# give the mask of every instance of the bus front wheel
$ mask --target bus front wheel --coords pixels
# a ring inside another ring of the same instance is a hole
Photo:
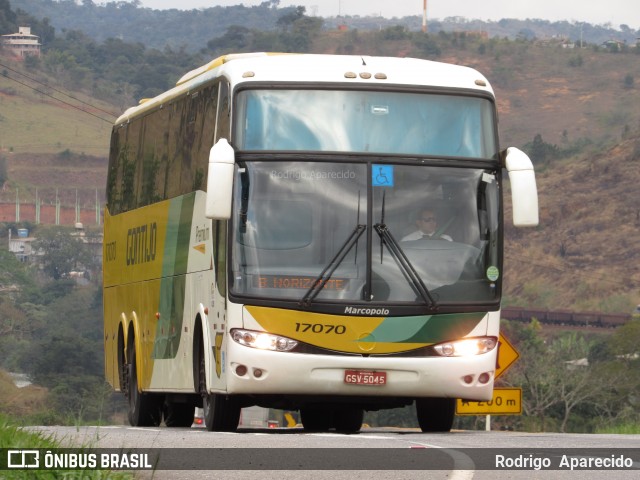
[[[204,421],[206,429],[210,431],[235,432],[239,424],[241,408],[237,400],[232,396],[209,393],[207,389],[206,372],[206,363],[202,341],[200,341],[198,348],[198,390],[202,398],[202,404]]]
[[[203,395],[203,414],[205,425],[208,431],[235,432],[238,426],[241,410],[239,405],[236,400],[231,396],[219,394],[209,394]]]
[[[300,409],[301,423],[306,431],[317,432],[325,432],[330,430],[334,425],[333,409],[328,408],[306,407]]]
[[[334,412],[334,426],[337,432],[350,434],[359,432],[362,426],[364,417],[364,411],[362,408],[346,407],[338,407]]]
[[[452,427],[455,415],[455,411],[456,399],[450,398],[418,398],[416,402],[417,419],[420,427],[423,432],[449,432]]]

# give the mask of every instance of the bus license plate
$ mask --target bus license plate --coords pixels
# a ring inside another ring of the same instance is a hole
[[[378,371],[367,371],[349,370],[345,370],[344,382],[348,384],[372,386],[381,386],[386,384],[386,372]]]

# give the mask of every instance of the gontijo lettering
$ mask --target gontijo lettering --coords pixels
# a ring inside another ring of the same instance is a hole
[[[111,261],[115,261],[116,259],[117,245],[116,241],[112,241],[112,242],[105,243],[104,254],[104,261],[108,262]]]
[[[155,260],[157,244],[157,226],[156,221],[152,223],[134,227],[129,229],[127,233],[126,254],[126,262],[127,266],[137,265]]]

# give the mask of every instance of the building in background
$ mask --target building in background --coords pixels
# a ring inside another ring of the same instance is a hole
[[[19,27],[19,32],[0,36],[3,50],[12,54],[17,57],[22,59],[30,55],[40,56],[41,52],[41,44],[38,36],[31,34],[31,27]]]

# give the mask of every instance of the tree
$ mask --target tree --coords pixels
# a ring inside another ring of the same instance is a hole
[[[293,26],[295,22],[305,17],[306,9],[304,6],[298,6],[294,11],[283,15],[276,21],[277,25],[285,30],[289,29]]]
[[[76,421],[78,416],[91,419],[99,419],[105,407],[104,402],[109,396],[103,377],[104,368],[101,293],[98,287],[66,289],[74,283],[58,280],[49,283],[44,289],[43,298],[54,292],[59,294],[44,308],[33,305],[25,309],[30,319],[36,314],[42,318],[32,335],[32,341],[23,347],[20,363],[20,368],[29,373],[34,382],[48,388],[50,392],[50,403],[58,416],[62,416],[62,421],[68,421],[72,416]],[[64,284],[64,289],[57,288]]]
[[[11,6],[9,0],[0,0],[0,30],[3,34],[16,31],[16,14],[11,10]]]
[[[428,58],[431,57],[437,57],[441,55],[441,49],[437,41],[431,37],[427,34],[423,33],[419,33],[414,36],[413,43],[420,53],[421,54]]]
[[[555,365],[552,376],[555,382],[557,399],[561,412],[560,432],[566,432],[569,418],[578,405],[595,401],[603,387],[602,381],[597,381],[594,377],[594,372],[587,360],[591,344],[583,337],[572,331],[569,335],[557,338],[550,346],[549,358]]]
[[[306,10],[304,6],[299,6],[294,11],[279,18],[277,24],[282,30],[279,35],[279,40],[283,47],[283,51],[290,52],[310,52],[313,37],[318,34],[322,26],[322,19],[315,17],[309,17],[305,15]]]
[[[615,388],[621,401],[615,413],[621,421],[630,421],[634,423],[640,422],[640,379],[640,319],[634,319],[623,326],[619,327],[610,338],[609,350],[619,367],[620,379]]]
[[[43,270],[51,277],[56,280],[60,279],[71,271],[76,271],[80,269],[92,269],[94,262],[90,251],[88,247],[84,242],[82,237],[72,235],[69,229],[58,227],[48,229],[43,229],[38,232],[38,240],[34,241],[35,250],[43,254],[42,258]]]
[[[559,154],[558,146],[547,143],[543,140],[542,135],[538,133],[534,136],[533,142],[526,145],[524,149],[529,151],[529,156],[534,164],[543,165],[548,165],[552,159],[556,158]]]
[[[618,366],[605,363],[588,363],[587,358],[593,358],[592,349],[601,348],[597,343],[581,334],[574,332],[561,334],[546,340],[542,337],[540,327],[536,320],[527,326],[506,322],[505,329],[520,354],[520,358],[509,372],[507,384],[511,386],[520,386],[523,390],[523,409],[525,417],[535,420],[537,429],[544,431],[556,429],[563,432],[574,430],[585,431],[592,427],[593,418],[599,418],[603,415],[611,417],[616,415],[616,408],[611,408],[617,396],[620,385],[626,383],[620,375],[622,371]],[[597,356],[602,357],[600,351]]]
[[[251,44],[253,33],[250,29],[244,26],[231,25],[221,37],[214,38],[207,43],[207,48],[215,52],[230,51],[238,52],[245,51]]]
[[[633,88],[634,86],[634,76],[631,74],[626,74],[624,78],[624,88],[629,89]]]
[[[9,336],[16,338],[22,337],[28,329],[29,325],[23,312],[15,307],[14,303],[5,298],[0,297],[0,338],[5,338]]]
[[[380,33],[381,38],[385,41],[402,40],[408,39],[410,36],[410,34],[404,26],[400,25],[395,25],[397,26],[388,27],[382,30]]]
[[[535,318],[531,323],[525,326],[515,323],[505,322],[505,330],[516,347],[520,355],[519,360],[511,367],[508,377],[503,381],[510,386],[517,386],[523,388],[523,409],[524,415],[538,421],[538,430],[546,431],[547,418],[550,409],[557,401],[556,395],[553,389],[553,379],[547,375],[547,371],[553,366],[546,353],[546,346],[540,334],[541,327]]]

